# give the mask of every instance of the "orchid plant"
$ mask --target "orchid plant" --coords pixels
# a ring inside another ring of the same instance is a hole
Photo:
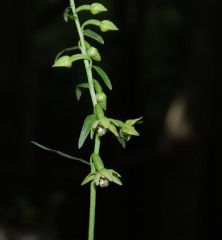
[[[70,0],[69,5],[64,12],[64,21],[74,23],[78,34],[79,40],[76,45],[65,49],[58,53],[55,59],[52,67],[57,68],[71,68],[76,61],[83,61],[85,67],[86,77],[86,81],[77,85],[75,91],[77,100],[81,99],[83,89],[88,89],[92,103],[92,113],[86,117],[83,123],[78,143],[78,149],[82,148],[87,138],[90,137],[94,142],[94,148],[93,152],[89,158],[89,161],[76,157],[67,154],[44,146],[36,142],[32,141],[33,144],[45,150],[53,152],[63,157],[79,161],[89,166],[89,173],[80,184],[83,185],[90,183],[90,200],[89,223],[88,240],[94,240],[95,219],[96,201],[96,191],[97,187],[103,188],[108,186],[110,182],[114,183],[118,185],[122,185],[121,176],[118,172],[112,169],[107,169],[103,160],[100,155],[100,144],[103,137],[109,133],[113,134],[120,144],[125,148],[127,140],[128,142],[132,136],[139,136],[138,132],[135,128],[135,124],[141,123],[141,118],[131,119],[124,121],[113,118],[107,116],[106,112],[107,108],[107,97],[103,89],[103,84],[110,90],[112,90],[112,84],[106,72],[101,67],[97,65],[102,59],[99,50],[93,46],[93,41],[95,41],[102,45],[104,44],[104,39],[98,32],[92,29],[93,26],[102,32],[113,31],[117,31],[118,27],[110,20],[100,20],[92,18],[82,23],[80,21],[79,15],[84,11],[88,11],[91,15],[96,15],[107,11],[106,7],[100,3],[96,2],[89,5],[81,5],[77,7],[74,0]],[[94,74],[100,79],[95,79]]]

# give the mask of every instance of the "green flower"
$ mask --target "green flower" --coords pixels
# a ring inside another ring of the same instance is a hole
[[[109,182],[113,182],[119,185],[122,185],[122,183],[120,179],[119,178],[121,177],[119,173],[111,169],[109,169],[103,168],[103,169],[98,172],[99,171],[95,171],[86,176],[81,185],[84,185],[92,181],[97,185],[95,186],[99,186],[103,188],[108,186],[109,184]]]
[[[97,3],[93,3],[92,5],[91,3],[90,10],[93,15],[99,14],[99,13],[107,11],[107,8],[102,5],[103,4]]]
[[[71,57],[66,55],[67,56],[63,56],[58,59],[53,65],[52,67],[62,67],[71,68],[72,64],[72,62],[73,62]]]
[[[124,122],[123,122],[119,120],[111,119],[111,122],[113,122],[115,126],[119,127],[119,138],[123,138],[122,139],[127,141],[130,140],[131,136],[138,136],[140,135],[138,131],[135,129],[134,125],[141,122],[142,117],[135,119],[130,119]]]
[[[88,175],[85,178],[81,184],[82,185],[92,181],[97,185],[95,186],[106,187],[109,185],[109,182],[113,182],[119,185],[122,185],[122,183],[119,178],[121,177],[119,173],[111,169],[107,169],[105,168],[102,160],[98,154],[94,153],[91,156],[91,164],[93,164],[95,168],[95,171],[92,172]]]
[[[100,26],[99,26],[101,31],[104,32],[111,31],[115,31],[119,30],[117,26],[112,22],[108,20],[103,20],[100,22]]]

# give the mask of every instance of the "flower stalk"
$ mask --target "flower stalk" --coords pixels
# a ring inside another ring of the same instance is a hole
[[[103,33],[110,31],[117,31],[118,27],[110,20],[104,20],[90,19],[81,24],[78,15],[83,11],[87,11],[93,15],[96,15],[102,12],[106,12],[108,8],[97,2],[90,5],[84,5],[76,7],[74,0],[69,0],[69,7],[65,8],[64,17],[65,22],[74,21],[79,38],[79,43],[75,46],[69,47],[58,53],[52,67],[58,67],[71,68],[76,61],[83,61],[84,63],[87,81],[76,85],[76,94],[77,100],[80,100],[82,91],[84,89],[88,89],[90,94],[93,109],[92,110],[93,113],[87,116],[84,120],[78,143],[79,150],[84,144],[88,136],[94,141],[94,149],[89,161],[87,161],[78,157],[74,157],[63,152],[46,147],[34,141],[31,141],[34,145],[43,149],[57,154],[63,157],[83,163],[90,166],[90,172],[84,179],[80,185],[90,184],[89,224],[88,231],[88,240],[94,240],[96,205],[96,188],[99,187],[103,188],[108,187],[110,182],[114,183],[118,185],[122,185],[120,178],[120,174],[115,170],[106,168],[104,163],[100,155],[101,140],[107,133],[111,133],[119,142],[124,147],[126,146],[126,142],[130,140],[132,136],[139,136],[139,134],[135,128],[134,125],[141,122],[141,118],[131,119],[124,121],[111,118],[106,116],[107,104],[107,95],[104,93],[102,85],[93,77],[93,70],[100,77],[106,87],[110,90],[112,90],[112,84],[106,72],[100,67],[94,65],[94,61],[99,62],[102,60],[99,50],[86,41],[85,37],[89,38],[103,45],[104,41],[100,34],[90,29],[91,26],[97,27]],[[66,54],[74,51],[81,51],[76,54]]]

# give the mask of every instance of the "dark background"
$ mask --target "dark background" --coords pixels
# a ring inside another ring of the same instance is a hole
[[[195,1],[191,0],[113,0],[104,2],[110,11],[97,17],[112,19],[120,28],[120,32],[109,32],[104,34],[105,46],[95,45],[99,48],[103,59],[101,65],[105,68],[113,82],[113,91],[108,93],[108,116],[122,119],[144,116],[144,123],[138,127],[141,137],[131,139],[126,149],[122,149],[112,136],[108,135],[102,143],[102,157],[107,162],[107,166],[115,169],[121,173],[124,185],[120,187],[113,185],[106,189],[98,189],[96,228],[96,239],[116,239],[151,240],[168,239],[174,240],[222,239],[221,222],[221,150],[220,141],[221,123],[219,119],[220,108],[219,87],[221,68],[221,38],[219,33],[221,16],[221,9],[216,0]],[[78,137],[84,117],[92,111],[89,94],[85,92],[80,102],[76,101],[74,93],[76,84],[86,80],[82,63],[76,63],[71,70],[50,68],[57,52],[76,43],[78,39],[73,23],[66,24],[62,18],[63,11],[68,4],[66,0],[18,1],[1,1],[1,55],[0,59],[1,97],[1,125],[0,196],[0,238],[6,234],[8,239],[21,239],[25,236],[37,236],[41,239],[65,240],[70,239],[82,240],[87,238],[88,206],[88,186],[81,187],[80,183],[89,170],[83,165],[43,151],[30,144],[31,139],[48,146],[87,159],[93,146],[89,140],[80,152],[77,148]],[[89,15],[83,14],[81,19],[86,19]]]

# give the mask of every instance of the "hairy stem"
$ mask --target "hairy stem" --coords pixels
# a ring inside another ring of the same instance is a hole
[[[94,240],[95,219],[96,207],[96,186],[94,182],[92,182],[90,186],[90,201],[89,218],[88,239],[89,240]],[[76,8],[74,0],[70,0],[70,6],[72,10],[80,40],[82,54],[87,55],[84,36],[83,31],[81,27],[77,12],[76,13]],[[90,94],[93,106],[94,107],[97,103],[97,101],[93,82],[92,69],[92,68],[89,61],[84,59],[84,63],[88,81]],[[95,138],[95,142],[94,153],[95,153],[99,154],[100,144],[100,138],[97,134]],[[91,162],[91,172],[95,171],[95,167]]]

